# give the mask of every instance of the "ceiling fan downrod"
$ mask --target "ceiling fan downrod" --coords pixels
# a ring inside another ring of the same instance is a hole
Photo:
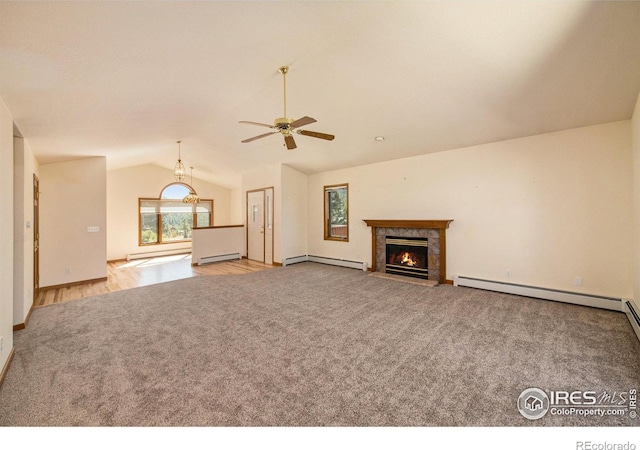
[[[278,70],[283,76],[283,82],[284,102],[284,118],[287,118],[286,103],[286,75],[290,67],[286,66],[281,66]]]

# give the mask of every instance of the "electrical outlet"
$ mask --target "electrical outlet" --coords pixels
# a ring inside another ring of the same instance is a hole
[[[582,286],[583,282],[583,281],[582,277],[575,277],[574,282],[575,286]]]
[[[70,272],[70,268],[65,268],[65,273],[66,275],[70,275],[71,271]]]
[[[511,269],[507,269],[506,272],[506,276],[507,278],[511,278],[512,276],[512,271]]]
[[[2,351],[3,343],[3,338],[4,337],[0,336],[0,352]]]

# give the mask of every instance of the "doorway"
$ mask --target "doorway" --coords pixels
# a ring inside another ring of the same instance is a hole
[[[262,262],[268,264],[273,264],[273,237],[274,219],[273,206],[274,202],[273,197],[273,187],[247,191],[246,208],[247,238],[247,258],[251,260]]]

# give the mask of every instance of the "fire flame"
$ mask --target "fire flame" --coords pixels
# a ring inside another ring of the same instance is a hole
[[[403,264],[412,267],[417,265],[417,261],[413,260],[409,252],[404,252],[401,256],[401,264]]]

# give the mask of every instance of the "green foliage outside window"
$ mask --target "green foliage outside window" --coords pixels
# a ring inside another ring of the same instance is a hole
[[[347,242],[349,237],[348,222],[348,184],[340,185],[324,186],[325,200],[325,213],[324,217],[325,223],[325,239],[330,240],[335,240]]]
[[[192,239],[193,213],[166,213],[162,215],[162,242]]]
[[[143,213],[141,216],[141,244],[150,244],[158,242],[158,235],[157,231],[158,227],[158,215],[154,213],[153,214]]]
[[[331,225],[347,225],[347,193],[346,186],[342,188],[334,189],[329,191],[330,201],[330,207],[329,205]]]

